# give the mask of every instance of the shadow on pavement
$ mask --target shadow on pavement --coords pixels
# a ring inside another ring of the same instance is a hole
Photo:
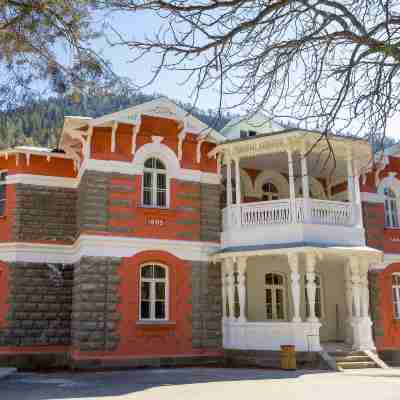
[[[98,397],[115,397],[134,393],[157,387],[194,384],[200,383],[281,379],[295,379],[303,375],[324,373],[328,371],[308,371],[304,370],[290,371],[251,369],[199,368],[187,368],[183,369],[141,369],[120,371],[100,372],[54,373],[41,374],[37,373],[18,373],[0,382],[0,399],[15,400],[35,400],[76,399],[87,400]]]

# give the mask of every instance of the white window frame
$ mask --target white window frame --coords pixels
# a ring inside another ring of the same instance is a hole
[[[265,295],[266,297],[266,290],[269,289],[271,290],[272,310],[272,319],[268,319],[266,314],[266,321],[287,321],[287,300],[286,283],[285,274],[278,272],[269,272],[264,275],[264,300],[265,308],[267,305],[266,300]],[[276,297],[276,290],[278,289],[282,290],[282,295],[283,299],[282,303],[283,309],[283,318],[277,318]],[[282,278],[282,285],[275,285],[274,283],[270,284],[266,284],[265,279],[268,274],[277,275]]]
[[[169,321],[169,268],[165,265],[158,262],[148,262],[141,265],[139,271],[139,320],[142,321],[154,322],[165,321]],[[155,292],[156,282],[164,282],[165,286],[165,317],[161,319],[162,318],[155,318],[155,301],[156,303]],[[142,318],[141,312],[142,296],[142,282],[150,282],[150,318]],[[148,266],[157,266],[162,267],[165,271],[165,278],[142,278],[142,269]]]
[[[315,274],[315,283],[316,287],[315,302],[315,306],[314,308],[316,317],[320,319],[324,318],[324,311],[323,290],[322,279],[321,274]],[[310,315],[309,309],[309,305],[307,289],[307,277],[305,277],[304,280],[304,290],[306,310],[306,317],[308,318]],[[319,291],[320,309],[320,315],[317,314],[317,310],[316,305],[319,303],[316,301],[318,294]]]
[[[161,158],[156,155],[147,156],[143,164],[142,187],[142,207],[147,208],[154,208],[165,209],[170,207],[170,181],[166,164]],[[158,190],[157,185],[157,174],[165,174],[166,184],[165,195],[166,197],[165,206],[157,205],[157,194]],[[152,176],[152,205],[145,204],[144,200],[145,188],[145,181],[144,179],[145,173],[150,173]],[[147,168],[143,165],[150,159],[156,159],[160,161],[165,167],[165,169]]]
[[[389,228],[400,228],[399,219],[399,204],[398,197],[395,190],[389,186],[384,188],[384,200],[385,222],[385,226]],[[395,196],[393,197],[389,195],[389,191]]]
[[[6,170],[0,170],[0,184],[1,186],[5,186],[4,194],[4,198],[0,198],[0,203],[3,203],[3,213],[0,213],[0,217],[2,217],[6,216],[7,195],[7,185],[6,183],[8,171]]]
[[[400,320],[400,273],[393,273],[392,276],[392,294],[393,308],[393,312],[394,318]],[[398,280],[395,283],[394,280]]]

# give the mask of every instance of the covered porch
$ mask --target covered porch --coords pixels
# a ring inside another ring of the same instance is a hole
[[[365,141],[333,136],[321,141],[322,133],[293,130],[285,130],[272,134],[225,142],[216,147],[210,154],[218,158],[225,187],[223,218],[222,247],[227,248],[234,246],[309,242],[318,243],[361,246],[365,244],[360,191],[360,176],[371,157],[371,148]]]
[[[372,334],[369,305],[368,270],[370,264],[379,263],[382,253],[368,248],[327,248],[297,247],[288,248],[219,253],[214,260],[222,262],[223,328],[223,344],[225,349],[252,350],[279,350],[281,345],[295,345],[298,352],[320,352],[324,342],[341,342],[349,344],[355,350],[375,350]]]

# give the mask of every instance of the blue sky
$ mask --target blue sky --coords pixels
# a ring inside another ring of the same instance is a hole
[[[152,76],[152,72],[157,62],[156,55],[147,57],[146,61],[132,63],[132,53],[125,47],[118,46],[114,47],[110,46],[104,39],[95,42],[96,50],[101,51],[104,57],[112,62],[114,70],[120,75],[128,77],[133,80],[136,84],[145,84]],[[159,29],[162,19],[148,13],[132,13],[128,14],[114,14],[108,17],[112,20],[117,31],[125,35],[126,39],[137,38],[142,38],[146,35],[150,36]],[[191,102],[190,94],[191,88],[190,84],[182,85],[185,75],[177,71],[168,71],[162,73],[156,81],[151,85],[141,90],[145,93],[162,93],[174,99],[180,100],[184,102]],[[218,107],[218,95],[215,88],[203,92],[197,103],[199,107],[206,110]],[[400,114],[388,122],[388,135],[400,141]],[[113,35],[110,31],[109,35]],[[239,112],[244,110],[236,110]]]

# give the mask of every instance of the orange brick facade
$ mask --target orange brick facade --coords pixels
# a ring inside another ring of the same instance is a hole
[[[11,248],[6,251],[0,250],[0,355],[43,353],[62,354],[74,364],[86,363],[101,366],[108,361],[120,366],[131,365],[134,359],[140,365],[152,365],[149,360],[179,360],[222,356],[222,329],[221,270],[219,264],[211,264],[209,256],[219,249],[221,229],[221,199],[222,187],[216,159],[208,155],[216,147],[216,140],[176,118],[156,116],[149,112],[133,123],[114,117],[89,128],[86,119],[72,128],[67,127],[61,141],[64,151],[54,153],[25,148],[0,155],[0,171],[7,171],[5,207],[4,215],[0,216],[0,244]],[[370,272],[371,307],[376,345],[379,351],[400,351],[400,323],[394,316],[392,285],[392,273],[400,272],[400,234],[398,229],[385,227],[385,210],[379,184],[389,177],[396,180],[400,171],[400,157],[388,157],[386,167],[373,170],[360,180],[363,203],[363,220],[367,245],[394,257],[398,253],[399,261]],[[167,321],[140,321],[141,266],[154,263],[165,266],[168,278],[166,291],[168,312]],[[143,202],[143,161],[153,157],[158,158],[166,165],[168,208],[144,207]],[[332,196],[346,191],[347,184],[341,182],[332,188]],[[260,171],[247,168],[246,172],[254,185]],[[244,197],[244,202],[259,201],[258,197]],[[327,191],[327,183],[319,178],[320,185]]]

